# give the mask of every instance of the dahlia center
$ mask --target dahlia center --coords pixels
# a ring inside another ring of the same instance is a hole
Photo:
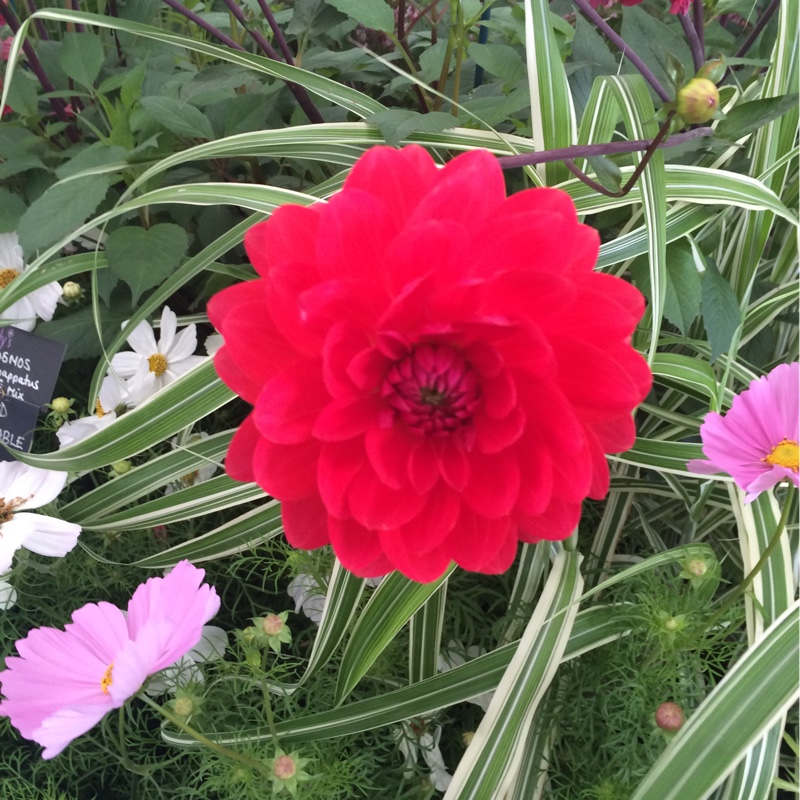
[[[148,357],[149,371],[155,373],[156,377],[159,377],[166,372],[168,365],[166,357],[161,354],[157,353]]]
[[[100,682],[100,686],[103,693],[107,695],[109,694],[109,687],[113,684],[112,674],[114,665],[112,662],[108,667],[103,674]]]
[[[787,468],[798,474],[800,463],[800,449],[798,442],[788,439],[784,439],[777,444],[767,456],[761,460],[767,463]]]
[[[480,386],[473,370],[460,351],[450,345],[420,344],[408,355],[394,364],[386,376],[382,390],[382,394],[388,404],[394,411],[397,419],[410,429],[423,434],[444,435],[469,423],[480,400]]]
[[[0,288],[6,288],[15,278],[19,276],[19,271],[12,268],[5,268],[0,270]]]

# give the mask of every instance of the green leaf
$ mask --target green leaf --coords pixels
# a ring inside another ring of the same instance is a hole
[[[126,160],[127,152],[122,146],[110,146],[102,142],[97,142],[82,149],[78,154],[56,169],[56,174],[60,181],[77,175],[80,173],[97,169],[108,167],[110,171],[121,170],[127,166]]]
[[[8,95],[5,103],[23,117],[34,116],[39,116],[37,83],[33,77],[26,73],[18,73],[8,85]]]
[[[706,270],[703,275],[702,284],[701,310],[711,350],[710,363],[714,363],[719,356],[727,351],[741,322],[741,313],[737,297],[727,280],[721,275],[712,259],[707,259]]]
[[[382,0],[327,0],[328,4],[355,20],[367,28],[393,33],[395,25],[394,14],[391,8]]]
[[[93,213],[104,198],[110,185],[110,178],[104,175],[91,175],[83,177],[71,178],[58,183],[51,187],[40,197],[32,203],[20,220],[18,232],[21,244],[26,254],[47,246],[68,235],[77,228]]]
[[[102,348],[91,307],[84,307],[51,321],[37,323],[36,334],[67,344],[66,359],[95,358],[102,356]],[[100,305],[99,314],[103,336],[110,335],[119,330],[121,323],[130,315],[117,310],[110,310]]]
[[[576,68],[568,78],[578,113],[582,114],[589,101],[595,79],[602,75],[613,74],[616,70],[616,60],[602,36],[578,13],[576,19],[575,33],[572,43],[572,66]]]
[[[120,90],[120,98],[124,107],[129,110],[141,99],[141,88],[145,77],[146,69],[146,62],[142,61],[135,67],[126,72]]]
[[[170,275],[188,249],[188,237],[184,229],[174,224],[162,223],[147,229],[136,226],[129,226],[117,229],[110,234],[106,243],[106,250],[110,271],[130,287],[132,295],[132,301],[135,306],[142,292],[159,284]]]
[[[192,139],[202,138],[210,140],[215,137],[210,123],[204,114],[197,108],[187,103],[181,103],[176,99],[165,96],[149,96],[141,99],[141,104],[156,121],[170,131],[180,136]]]
[[[66,74],[76,82],[87,88],[91,88],[100,71],[105,57],[103,43],[98,35],[90,32],[65,32],[62,38],[62,46],[59,53],[59,64]]]
[[[369,121],[377,126],[388,144],[395,147],[399,146],[412,132],[439,132],[446,129],[456,127],[459,123],[458,118],[444,112],[432,112],[424,114],[410,110],[400,109],[391,109],[374,114]]]
[[[735,141],[749,134],[780,117],[798,104],[798,97],[795,93],[778,97],[772,97],[739,104],[726,113],[726,118],[719,123],[715,134],[718,138]]]
[[[524,77],[524,65],[517,51],[509,45],[499,44],[472,44],[469,48],[469,55],[477,65],[482,67],[488,72],[501,78],[506,89],[513,87]]]
[[[0,233],[4,233],[16,231],[18,224],[26,209],[25,203],[19,195],[15,194],[4,188],[0,187]]]

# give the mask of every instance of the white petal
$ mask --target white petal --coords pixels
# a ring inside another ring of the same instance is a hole
[[[111,424],[116,418],[116,413],[112,411],[107,413],[102,417],[93,415],[76,420],[66,422],[56,432],[60,448],[68,447],[91,436]]]
[[[10,609],[16,604],[17,596],[16,590],[8,583],[0,578],[0,611],[4,611]]]
[[[16,552],[25,542],[28,536],[32,532],[34,522],[25,518],[33,515],[21,514],[14,517],[0,526],[0,573],[6,573],[11,567],[13,557]]]
[[[26,296],[17,301],[0,313],[0,319],[13,322],[13,326],[29,332],[34,329],[36,322],[36,314],[34,308]]]
[[[141,404],[154,395],[157,391],[158,387],[155,374],[150,372],[146,362],[144,362],[144,368],[140,367],[132,378],[127,382],[128,394],[128,403],[131,407],[135,407]]]
[[[211,334],[206,338],[204,345],[205,350],[208,356],[214,356],[219,349],[223,346],[224,342],[223,338],[221,334]]]
[[[208,361],[207,357],[192,355],[177,361],[170,361],[168,367],[167,371],[162,377],[169,377],[165,384],[166,385],[175,381],[179,377],[187,373],[193,369]]]
[[[177,327],[177,315],[169,309],[166,305],[162,311],[159,338],[159,352],[166,355],[170,350],[173,344]]]
[[[21,272],[24,268],[23,253],[16,233],[5,233],[0,235],[0,269],[14,269]]]
[[[110,371],[120,378],[125,379],[131,378],[143,363],[147,368],[147,357],[135,352],[122,352],[114,355],[110,363]]]
[[[178,333],[168,350],[161,351],[167,356],[168,362],[178,361],[192,355],[196,349],[197,345],[196,325],[191,324]]]
[[[99,400],[103,410],[107,413],[114,411],[120,406],[124,405],[127,395],[127,390],[123,381],[113,375],[107,375],[102,382],[98,395]]]
[[[62,491],[66,482],[67,476],[66,472],[47,470],[22,465],[25,469],[17,474],[16,478],[3,494],[7,502],[21,497],[25,501],[15,506],[17,510],[24,510],[38,508],[54,500]]]
[[[14,515],[12,522],[22,518],[31,518],[32,529],[27,535],[23,544],[25,548],[41,555],[56,557],[64,556],[74,548],[77,542],[81,529],[79,525],[43,515],[23,513]]]
[[[200,641],[187,655],[196,662],[201,662],[219,660],[223,658],[228,646],[228,635],[226,631],[216,626],[204,626],[202,630],[202,636]]]
[[[134,351],[147,358],[158,352],[159,352],[151,325],[145,321],[141,321],[129,335],[127,341]]]
[[[51,320],[60,299],[63,293],[61,286],[58,282],[52,282],[30,293],[26,297],[30,302],[36,315],[40,318],[46,321]]]

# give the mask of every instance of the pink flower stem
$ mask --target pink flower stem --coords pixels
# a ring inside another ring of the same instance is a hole
[[[770,557],[781,541],[781,537],[786,527],[793,505],[793,495],[788,494],[785,501],[780,518],[775,531],[765,550],[755,565],[722,605],[707,624],[706,629],[711,630],[749,588],[755,578],[765,565]]]
[[[574,4],[578,6],[584,15],[590,19],[596,26],[628,59],[640,72],[652,87],[658,96],[665,102],[671,102],[672,99],[646,64],[625,42],[591,6],[587,0],[572,0]]]
[[[30,42],[26,40],[22,46],[29,65],[45,93],[55,92],[55,88],[45,72]],[[67,136],[73,144],[79,142],[81,137],[77,129],[71,123],[70,117],[66,110],[66,106],[61,98],[50,97],[49,101],[58,119],[67,124],[65,131]],[[14,36],[18,35],[20,27],[19,21],[11,7],[0,5],[0,16],[10,28]]]
[[[508,169],[523,166],[532,165],[565,159],[572,159],[606,155],[616,155],[644,151],[651,147],[654,140],[648,139],[588,145],[580,145],[521,155],[498,157],[498,162],[503,169]],[[657,148],[663,148],[677,146],[698,138],[711,137],[714,130],[710,127],[700,127],[692,130],[672,136],[666,141],[661,141],[657,144]]]
[[[225,45],[235,50],[246,52],[243,47],[195,13],[176,0],[163,0],[166,4],[215,37]],[[286,81],[287,86],[308,118],[311,123],[320,123],[324,121],[320,113],[316,108],[304,88],[294,83]],[[280,61],[277,53],[259,32],[251,31],[246,27],[244,15],[234,0],[224,0],[225,4],[270,59]]]
[[[256,770],[271,776],[271,770],[261,761],[254,759],[225,747],[204,736],[186,723],[164,706],[159,705],[141,691],[137,696],[148,705],[166,718],[182,731],[206,747],[218,754],[246,765]]]
[[[699,71],[705,62],[705,58],[702,45],[698,36],[696,28],[691,20],[688,13],[682,13],[677,15],[691,50],[693,59],[695,72]]]

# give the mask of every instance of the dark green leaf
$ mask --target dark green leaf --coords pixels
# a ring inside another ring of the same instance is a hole
[[[26,206],[23,200],[17,195],[4,188],[0,188],[0,233],[6,233],[16,231],[20,219],[26,210]]]
[[[86,170],[109,165],[125,163],[127,154],[124,148],[117,146],[109,146],[102,142],[96,142],[82,150],[75,156],[56,170],[57,177],[61,180],[78,174]]]
[[[81,225],[97,208],[105,196],[110,183],[107,175],[93,175],[85,177],[71,179],[57,184],[48,189],[43,195],[33,202],[21,219],[18,231],[21,245],[26,254],[51,245]]]
[[[141,104],[156,121],[175,134],[192,139],[202,138],[210,140],[215,137],[209,121],[196,107],[187,104],[183,104],[172,98],[164,96],[149,96],[141,99]]]
[[[23,116],[39,116],[38,104],[37,85],[34,79],[27,73],[18,72],[11,83],[8,88],[7,105],[17,113]]]
[[[102,354],[101,344],[96,330],[91,307],[85,307],[49,322],[39,322],[36,329],[37,334],[67,344],[66,359],[81,358],[99,358]],[[120,325],[130,315],[105,309],[101,305],[101,327],[105,338],[118,332]]]
[[[702,280],[702,289],[701,310],[711,349],[710,361],[712,365],[718,357],[728,350],[734,335],[741,322],[741,313],[736,295],[727,280],[719,273],[713,260],[707,258],[707,264]]]
[[[726,118],[719,123],[716,134],[719,138],[731,141],[735,141],[780,117],[798,104],[798,97],[795,93],[778,97],[774,97],[756,100],[738,105],[726,113]]]
[[[569,81],[576,107],[576,111],[581,117],[588,102],[594,80],[600,75],[613,74],[616,70],[616,60],[610,51],[605,41],[592,25],[585,21],[579,13],[576,18],[575,36],[572,43],[572,59],[576,68],[570,76]]]
[[[411,132],[437,132],[457,126],[459,122],[458,118],[443,112],[432,112],[424,115],[414,111],[401,109],[392,109],[374,114],[368,121],[377,126],[388,144],[397,147]]]
[[[360,23],[366,28],[389,32],[393,32],[395,25],[394,14],[391,8],[382,0],[327,0],[327,2],[338,10]]]
[[[126,73],[120,91],[120,98],[125,108],[130,110],[141,97],[141,88],[145,77],[146,69],[146,62],[142,61],[137,66]]]
[[[500,44],[472,44],[469,49],[469,54],[477,65],[481,66],[488,72],[499,77],[503,80],[504,87],[511,88],[524,76],[524,66],[521,58],[515,49],[508,45]]]
[[[622,183],[622,174],[618,166],[610,159],[604,156],[595,156],[586,158],[601,184],[612,191],[616,191],[620,190]]]
[[[103,43],[99,36],[93,33],[83,32],[85,33],[68,32],[63,35],[62,46],[59,55],[59,64],[66,74],[75,81],[85,87],[91,88],[100,71],[105,57]]]
[[[700,308],[702,279],[695,263],[690,245],[684,240],[668,245],[666,261],[667,279],[665,297],[664,316],[686,336],[689,326],[698,315]]]
[[[106,243],[106,253],[108,257],[110,271],[130,287],[132,295],[133,305],[137,303],[142,292],[160,283],[170,275],[188,248],[188,240],[186,232],[180,226],[172,224],[158,224],[149,229],[133,226],[119,228],[110,234]]]

